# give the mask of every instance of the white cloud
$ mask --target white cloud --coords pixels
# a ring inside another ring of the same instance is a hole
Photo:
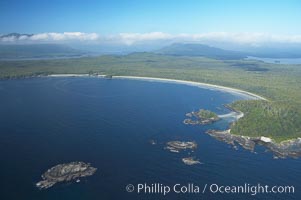
[[[149,41],[160,40],[166,40],[173,39],[174,37],[173,35],[161,32],[152,32],[148,33],[120,33],[117,37],[117,39],[122,40],[120,41],[126,44],[130,45],[137,42]]]
[[[38,41],[44,40],[49,41],[58,41],[75,40],[86,41],[93,40],[97,40],[99,37],[99,35],[95,33],[91,33],[73,32],[66,32],[62,33],[45,33],[35,34],[28,39]]]
[[[1,42],[15,42],[16,40],[14,36],[10,36],[8,37],[3,37],[1,38]]]
[[[126,45],[141,44],[149,42],[159,42],[163,41],[176,42],[198,42],[203,43],[218,42],[239,44],[243,44],[255,46],[259,46],[266,43],[273,43],[296,44],[301,45],[301,35],[280,35],[264,33],[238,33],[218,32],[214,32],[198,34],[172,34],[160,32],[138,33],[123,33],[112,35],[101,36],[96,33],[70,32],[58,33],[53,32],[49,33],[42,33],[31,35],[22,35],[18,37],[15,36],[1,37],[1,43],[25,42],[29,43],[50,42],[63,42],[67,41],[74,42],[89,42],[111,44],[124,44]]]
[[[2,36],[1,39],[2,42],[25,42],[48,42],[57,41],[55,42],[64,41],[95,41],[99,39],[99,35],[95,33],[89,33],[75,32],[71,32],[57,33],[54,32],[50,33],[40,33],[32,35],[22,35],[18,36],[14,35],[5,37],[6,36]]]
[[[150,33],[122,33],[118,35],[118,36],[114,38],[121,41],[119,42],[129,45],[136,43],[151,41],[159,41],[168,40],[178,42],[218,42],[233,43],[251,45],[260,45],[266,43],[280,43],[301,44],[301,35],[276,35],[264,33],[236,33],[218,32],[214,32],[199,34],[170,34],[159,32],[152,32]]]

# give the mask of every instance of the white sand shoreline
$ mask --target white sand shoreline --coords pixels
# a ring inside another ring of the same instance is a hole
[[[174,79],[158,78],[150,77],[128,76],[113,76],[113,78],[125,79],[129,79],[144,80],[151,81],[166,82],[182,84],[187,85],[194,86],[207,89],[213,89],[231,93],[238,94],[238,95],[248,97],[252,99],[267,100],[267,99],[263,97],[256,94],[241,90],[233,88],[222,86],[211,84],[204,83],[191,81],[187,81]]]
[[[162,82],[175,83],[180,84],[193,86],[208,89],[213,89],[238,95],[250,99],[267,100],[267,99],[263,97],[253,93],[238,89],[234,88],[216,85],[212,84],[197,82],[191,81],[187,81],[174,79],[160,78],[151,77],[131,76],[113,76],[114,79],[131,79],[135,80],[152,81]],[[51,75],[47,75],[50,77],[89,77],[87,76],[96,77],[106,77],[106,75],[99,75],[79,74],[55,74]]]

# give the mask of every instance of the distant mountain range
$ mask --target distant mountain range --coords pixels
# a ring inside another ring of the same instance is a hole
[[[163,47],[162,49],[155,51],[157,53],[166,55],[183,56],[200,56],[213,58],[220,59],[241,59],[247,57],[245,53],[227,50],[222,49],[201,44],[188,44],[176,43],[169,46]]]
[[[177,43],[164,47],[154,52],[161,54],[167,55],[182,56],[202,56],[211,58],[228,60],[229,59],[241,59],[245,58],[249,56],[264,58],[301,58],[301,47],[281,47],[283,48],[275,47],[264,47],[250,48],[247,50],[237,51],[227,50],[202,44],[190,44]]]
[[[14,37],[18,39],[22,37],[23,36],[30,37],[34,35],[32,34],[27,34],[13,33],[8,33],[10,34],[1,35],[0,38],[5,38]]]
[[[225,60],[234,59],[242,59],[251,56],[265,58],[301,58],[301,46],[292,46],[287,44],[279,46],[247,47],[241,48],[237,46],[225,49],[227,47],[218,48],[219,45],[209,46],[209,45],[193,43],[173,43],[175,44],[166,43],[156,44],[158,43],[144,44],[135,44],[131,45],[117,44],[112,45],[106,44],[82,44],[78,43],[50,44],[42,44],[44,43],[34,44],[30,43],[26,40],[23,41],[24,38],[33,36],[33,34],[13,33],[2,35],[0,35],[0,60],[29,59],[43,59],[54,58],[75,57],[79,57],[89,55],[112,54],[127,54],[135,52],[150,52],[158,54],[177,56],[199,56]],[[20,39],[19,43],[14,43],[14,40],[17,40]]]
[[[79,57],[87,54],[85,53],[87,52],[76,49],[75,49],[66,45],[58,44],[23,44],[21,45],[0,45],[0,60],[10,60],[35,59],[52,58],[73,57]]]

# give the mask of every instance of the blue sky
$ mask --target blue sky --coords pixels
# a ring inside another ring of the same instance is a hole
[[[140,43],[185,42],[196,42],[209,44],[220,43],[230,43],[256,46],[270,43],[301,45],[301,0],[295,0],[130,0],[69,0],[0,0],[0,35],[14,32],[21,33],[34,33],[32,37],[0,37],[0,43],[23,42],[60,42],[72,41],[87,42],[97,44],[114,44],[118,43],[129,45]]]
[[[187,33],[192,34],[196,33],[215,32],[260,32],[278,34],[301,34],[301,28],[300,24],[301,18],[301,1],[295,0],[240,0],[207,0],[130,0],[132,1],[120,0],[95,1],[89,0],[17,0],[0,0],[0,21],[1,33],[19,32],[26,33],[57,32],[94,32],[102,34],[114,34],[126,32],[137,32],[141,33],[152,32],[164,32],[172,34]]]

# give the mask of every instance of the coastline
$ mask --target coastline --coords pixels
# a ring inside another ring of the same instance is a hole
[[[231,129],[226,130],[209,130],[208,134],[216,139],[227,143],[233,145],[235,149],[237,148],[235,144],[236,143],[243,147],[245,149],[253,151],[256,145],[260,145],[264,146],[274,154],[274,158],[283,158],[292,157],[294,158],[301,157],[301,137],[281,141],[280,143],[276,142],[271,138],[262,136],[256,137],[251,137],[243,135],[235,135],[231,134]],[[268,101],[267,99],[259,95],[239,89],[217,85],[198,82],[173,79],[161,78],[150,77],[132,76],[116,76],[92,74],[50,74],[52,75],[47,75],[31,76],[34,77],[87,77],[115,79],[127,79],[147,81],[162,82],[180,84],[192,86],[207,89],[216,90],[229,93],[243,97],[247,100],[261,100]],[[230,109],[231,113],[220,115],[220,117],[234,117],[236,121],[243,117],[244,113],[240,111]]]
[[[265,147],[268,151],[272,152],[274,160],[275,159],[282,158],[282,159],[290,157],[291,158],[297,158],[301,157],[301,138],[298,138],[282,141],[279,143],[276,142],[272,139],[268,137],[260,136],[256,137],[252,137],[240,135],[237,135],[231,134],[231,129],[226,129],[228,130],[208,130],[206,133],[217,140],[221,141],[230,145],[236,150],[238,149],[238,146],[241,146],[242,148],[252,152],[255,152],[255,147],[259,145]]]
[[[226,92],[244,97],[250,100],[263,100],[267,101],[267,99],[256,94],[249,92],[233,88],[222,86],[217,85],[198,82],[173,79],[161,78],[150,77],[132,76],[112,76],[113,79],[125,79],[138,80],[147,81],[162,82],[180,84],[192,86],[201,88],[206,89],[211,89],[218,90],[224,92]],[[107,75],[100,75],[80,74],[51,74],[53,75],[48,75],[45,77],[95,77],[106,78]],[[222,118],[227,116],[230,115],[235,116],[236,120],[234,121],[236,121],[243,117],[244,113],[240,111],[232,110],[229,108],[232,112],[229,113],[224,115],[221,115]],[[231,129],[228,129],[229,133],[230,133]]]
[[[160,78],[150,77],[130,76],[113,76],[113,78],[122,79],[129,79],[138,80],[153,81],[164,82],[180,84],[198,87],[206,89],[213,89],[238,95],[245,97],[249,98],[247,99],[252,99],[263,100],[267,101],[267,99],[259,95],[253,93],[238,89],[234,88],[228,87],[212,84],[197,82],[193,81],[189,81],[174,79]]]
[[[223,131],[211,130],[216,133],[221,133],[221,135],[217,136],[212,133],[206,133],[217,139],[233,145],[236,149],[235,142],[241,146],[245,149],[253,152],[256,145],[261,145],[266,147],[270,151],[274,154],[273,159],[292,157],[290,158],[297,158],[301,156],[301,138],[296,138],[282,141],[279,143],[276,142],[271,138],[263,136],[257,137],[252,137],[241,135],[235,135],[231,134],[231,128]],[[244,97],[250,100],[261,100],[268,101],[267,99],[259,95],[249,92],[241,90],[235,88],[227,87],[211,84],[173,79],[159,78],[150,77],[128,76],[113,76],[113,78],[124,79],[130,79],[148,81],[168,82],[171,83],[181,84],[198,87],[206,89],[213,89],[221,91],[230,93]],[[235,110],[231,110],[233,111],[220,117],[235,116],[235,121],[236,121],[243,117],[245,113]],[[227,141],[229,136],[231,142]]]
[[[148,81],[163,82],[180,84],[192,86],[207,89],[213,89],[238,95],[246,98],[249,99],[259,100],[263,100],[267,101],[267,99],[259,95],[246,91],[234,88],[228,87],[212,84],[198,82],[192,81],[188,81],[175,79],[159,78],[153,77],[133,76],[112,76],[113,79],[126,79],[139,80]],[[99,77],[104,78],[108,75],[99,75],[79,74],[51,74],[53,75],[48,75],[45,77],[95,77]]]

